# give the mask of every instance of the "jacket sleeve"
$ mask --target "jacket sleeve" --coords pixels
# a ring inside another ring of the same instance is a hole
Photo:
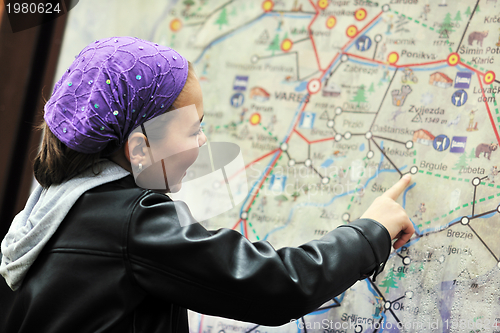
[[[313,311],[360,280],[382,271],[390,253],[391,243],[388,231],[375,220],[361,219],[335,229],[318,240],[314,240],[297,247],[287,247],[276,250],[266,241],[251,242],[239,233],[230,229],[220,229],[216,231],[208,231],[200,224],[195,221],[185,203],[175,205],[165,194],[149,193],[138,201],[131,216],[127,239],[127,252],[129,269],[137,284],[147,292],[157,297],[201,313],[272,326],[281,325]],[[193,223],[181,227],[179,215],[184,215],[181,219],[189,218]]]

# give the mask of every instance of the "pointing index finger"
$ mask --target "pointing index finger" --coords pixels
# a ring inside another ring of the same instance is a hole
[[[394,200],[396,200],[401,194],[407,186],[409,183],[411,179],[411,175],[407,174],[405,176],[401,178],[401,179],[385,192],[382,195],[390,198]]]

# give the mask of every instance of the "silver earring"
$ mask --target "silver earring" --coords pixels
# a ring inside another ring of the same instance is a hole
[[[139,162],[138,167],[139,171],[142,171],[143,167],[144,166],[140,163]]]

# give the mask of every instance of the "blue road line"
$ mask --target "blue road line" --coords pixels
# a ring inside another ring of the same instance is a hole
[[[429,71],[438,70],[444,68],[450,67],[449,65],[445,64],[434,67],[417,67],[415,68],[411,66],[409,67],[414,71]]]
[[[235,34],[245,30],[252,26],[259,21],[264,18],[271,16],[276,16],[289,17],[293,18],[298,19],[310,18],[314,14],[300,15],[285,14],[283,15],[277,13],[269,12],[271,13],[266,13],[260,17],[236,29],[232,32],[224,36],[218,38],[211,42],[206,46],[201,54],[194,62],[195,65],[201,60],[206,52],[212,47],[231,37]]]
[[[383,65],[378,63],[374,63],[362,60],[363,59],[358,59],[353,57],[349,57],[347,61],[362,65],[372,67],[379,67],[390,68],[390,70],[394,70],[393,71],[397,69],[397,67],[390,65]]]
[[[372,286],[370,282],[369,278],[367,278],[364,280],[367,284],[367,287],[370,292],[375,296],[377,297],[379,296],[375,289]]]

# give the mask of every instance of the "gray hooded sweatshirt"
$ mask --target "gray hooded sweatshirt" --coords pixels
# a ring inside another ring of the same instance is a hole
[[[83,193],[97,186],[120,179],[130,174],[129,172],[108,159],[100,159],[99,166],[102,171],[98,176],[94,174],[92,167],[87,168],[72,178],[58,185],[52,185],[48,189],[44,189],[38,184],[31,194],[24,209],[16,215],[7,234],[1,244],[1,251],[2,255],[0,267],[0,273],[5,279],[10,288],[14,290],[19,288],[27,272],[50,238],[55,232],[71,208]]]

